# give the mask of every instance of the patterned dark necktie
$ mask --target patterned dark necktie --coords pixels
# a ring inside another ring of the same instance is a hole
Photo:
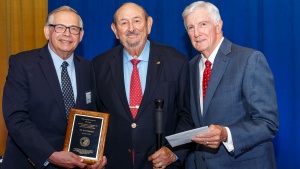
[[[71,81],[68,73],[67,68],[69,64],[65,61],[64,61],[61,66],[62,66],[61,78],[61,82],[63,97],[64,102],[65,106],[66,116],[68,120],[70,110],[74,105],[75,104],[73,91]]]
[[[142,98],[142,91],[139,74],[137,67],[137,64],[141,61],[139,60],[132,59],[131,61],[133,65],[133,69],[131,77],[130,88],[130,108],[133,118],[135,118],[137,114]]]
[[[205,63],[205,69],[203,73],[202,88],[203,95],[203,99],[205,98],[206,94],[206,92],[210,78],[211,71],[211,67],[212,63],[211,62],[207,60]]]

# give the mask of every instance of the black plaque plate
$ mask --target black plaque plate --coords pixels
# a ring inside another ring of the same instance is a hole
[[[72,152],[77,155],[83,158],[85,163],[89,164],[93,164],[97,161],[102,158],[103,154],[104,147],[107,129],[109,117],[109,114],[105,113],[89,111],[76,109],[71,109],[68,124],[65,140],[64,146],[64,150]]]

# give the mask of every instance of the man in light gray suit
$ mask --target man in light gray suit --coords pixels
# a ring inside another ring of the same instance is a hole
[[[222,30],[222,21],[218,9],[212,4],[207,2],[199,1],[193,3],[186,7],[182,15],[187,32],[193,45],[200,53],[190,61],[191,95],[191,109],[194,122],[196,127],[209,126],[209,132],[204,134],[198,134],[192,140],[195,144],[186,164],[189,169],[195,168],[200,169],[234,169],[238,168],[245,169],[276,169],[276,164],[272,140],[279,128],[277,102],[274,84],[273,75],[263,54],[258,51],[236,45],[223,37]]]

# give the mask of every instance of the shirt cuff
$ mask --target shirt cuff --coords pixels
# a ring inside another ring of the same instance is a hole
[[[231,133],[229,128],[227,127],[225,127],[225,128],[227,132],[227,140],[228,141],[224,142],[223,143],[226,148],[228,152],[230,152],[234,151],[234,147]]]
[[[45,167],[49,165],[49,161],[47,159],[44,164]]]

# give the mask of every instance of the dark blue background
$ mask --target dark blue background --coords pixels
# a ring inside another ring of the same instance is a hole
[[[278,169],[285,169],[300,168],[300,106],[300,92],[298,86],[300,86],[300,53],[299,49],[300,29],[300,0],[209,0],[219,8],[223,22],[223,28],[224,36],[233,42],[237,44],[257,49],[264,53],[269,63],[275,78],[275,84],[278,100],[280,116],[280,129],[274,140]],[[115,46],[118,42],[110,28],[114,12],[126,0],[49,0],[49,12],[62,5],[69,5],[79,12],[84,22],[84,26],[85,34],[83,40],[76,51],[76,53],[90,60],[97,55]],[[197,53],[192,47],[184,28],[181,14],[185,7],[195,1],[189,0],[132,0],[144,7],[149,15],[153,17],[154,21],[150,38],[157,42],[166,44],[174,47],[191,58]]]

